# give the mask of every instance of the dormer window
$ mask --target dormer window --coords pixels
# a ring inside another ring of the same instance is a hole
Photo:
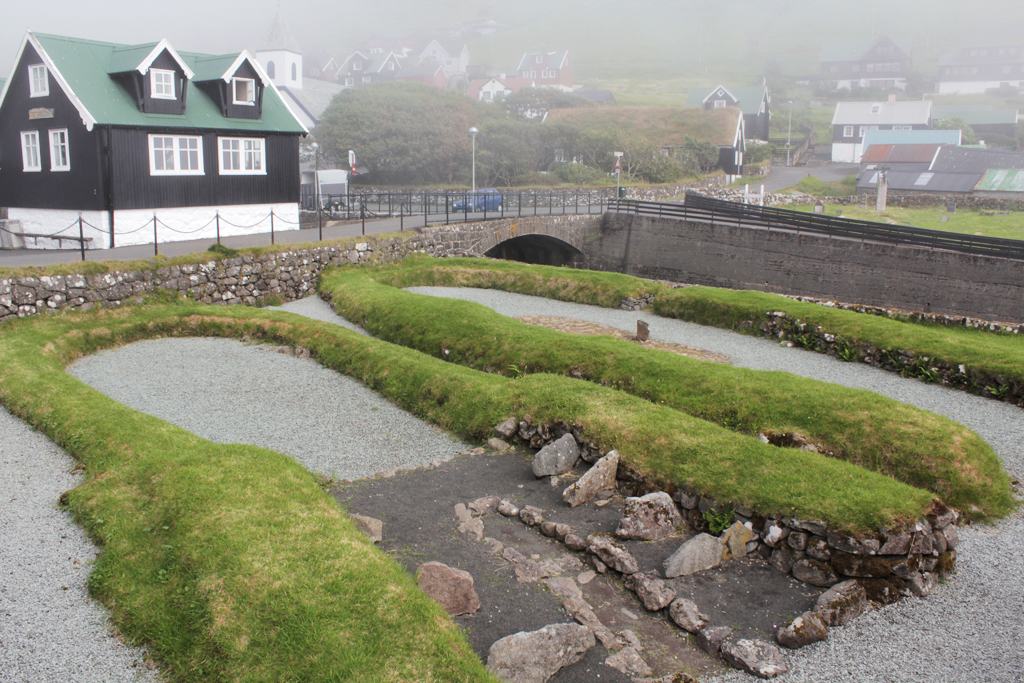
[[[881,105],[876,103],[872,105],[871,110],[871,114],[876,114],[880,112]]]
[[[48,78],[46,66],[43,64],[29,65],[30,97],[40,97],[49,95],[48,84]]]
[[[353,70],[358,71],[363,69],[363,63],[360,61],[355,61],[357,62],[353,62],[353,67],[352,65]]]
[[[150,69],[151,87],[151,94],[154,99],[176,99],[175,88],[175,72],[170,70]]]
[[[536,56],[535,59],[535,63],[539,63],[538,64],[542,63],[543,59],[543,57],[541,56]]]
[[[395,63],[393,62],[389,62],[388,65],[388,70],[393,71],[395,70]]]
[[[240,78],[234,78],[232,83],[233,99],[233,104],[242,105],[255,105],[255,83],[254,79]]]

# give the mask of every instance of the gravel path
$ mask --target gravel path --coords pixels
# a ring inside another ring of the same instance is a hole
[[[315,472],[356,479],[390,467],[411,466],[450,456],[467,446],[393,406],[356,382],[309,362],[226,339],[166,339],[139,343],[79,360],[69,372],[121,401],[216,441],[254,443],[288,453]],[[126,649],[108,634],[105,613],[84,594],[87,564],[96,553],[79,528],[54,506],[59,493],[76,485],[70,457],[4,411],[0,416],[0,481],[15,483],[0,499],[0,678],[5,681],[112,681],[157,680],[141,665],[141,653]],[[1019,513],[996,526],[962,530],[958,574],[926,600],[909,599],[877,611],[831,634],[829,641],[790,654],[790,681],[1024,681],[1020,608],[1024,603],[1024,514]],[[648,322],[654,339],[702,348],[729,356],[737,366],[779,370],[871,390],[943,414],[974,429],[996,448],[1013,474],[1024,474],[1024,423],[1020,409],[800,350],[783,348],[772,342],[637,312],[609,310],[487,290],[416,288],[419,292],[478,301],[508,316],[545,315],[575,318],[632,331],[638,318]],[[312,297],[281,308],[362,331],[336,317],[326,303]],[[739,673],[720,677],[720,681],[750,680]]]
[[[0,679],[6,683],[30,683],[74,681],[80,683],[156,682],[159,678],[144,663],[144,652],[126,646],[113,635],[105,609],[87,595],[86,580],[97,550],[68,514],[56,506],[62,492],[78,486],[81,477],[71,473],[76,463],[52,442],[0,407],[0,595]]]
[[[962,528],[956,576],[925,600],[907,599],[862,617],[846,627],[832,630],[829,640],[789,654],[791,669],[784,679],[793,683],[830,681],[895,683],[953,681],[967,683],[1024,681],[1024,628],[1021,611],[1024,599],[1024,512],[1019,512],[994,527]],[[946,416],[973,429],[997,450],[1010,474],[1024,480],[1024,412],[1012,406],[898,376],[860,364],[843,363],[807,350],[783,347],[771,341],[659,317],[644,311],[632,312],[572,304],[490,290],[435,288],[412,288],[419,293],[476,301],[508,316],[547,315],[582,319],[625,330],[635,330],[637,319],[648,321],[652,338],[701,348],[729,356],[736,366],[788,372],[852,387],[868,389]],[[757,680],[737,672],[715,679],[720,682]]]

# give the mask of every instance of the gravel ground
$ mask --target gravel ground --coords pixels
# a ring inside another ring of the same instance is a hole
[[[793,682],[813,681],[876,682],[957,681],[965,683],[1024,681],[1024,628],[1021,611],[1024,597],[1024,513],[1019,512],[994,527],[962,528],[956,576],[925,600],[907,599],[862,617],[846,627],[832,630],[829,640],[789,654],[791,670],[784,679]],[[779,370],[852,387],[868,389],[949,417],[973,429],[996,449],[1010,474],[1024,480],[1024,414],[1019,408],[899,376],[859,364],[844,363],[803,349],[786,348],[767,340],[659,317],[644,311],[632,312],[572,304],[490,290],[435,288],[412,288],[419,293],[476,301],[508,316],[547,315],[582,319],[625,330],[634,330],[638,318],[649,322],[652,338],[702,348],[729,356],[736,366],[768,370]],[[722,682],[756,680],[738,671],[714,680]]]
[[[169,339],[142,342],[80,360],[68,371],[120,401],[216,441],[254,443],[292,455],[311,470],[340,477],[359,478],[390,467],[412,466],[452,455],[467,446],[400,410],[359,384],[308,361],[221,339]],[[93,680],[97,681],[156,680],[140,665],[141,653],[127,650],[108,634],[103,610],[86,598],[84,584],[88,562],[96,553],[78,528],[54,506],[59,493],[75,485],[71,460],[47,440],[4,412],[0,417],[0,475],[16,485],[0,499],[0,677],[5,681]],[[1024,681],[1020,608],[1024,601],[1024,542],[1024,514],[1019,513],[995,527],[963,529],[958,574],[926,600],[911,599],[877,611],[831,634],[829,641],[790,654],[790,681]],[[506,315],[549,315],[581,319],[633,331],[637,319],[648,321],[654,339],[698,347],[729,356],[737,366],[780,370],[875,391],[947,416],[976,430],[1000,453],[1010,472],[1019,478],[1024,470],[1024,423],[1019,409],[801,350],[783,348],[772,342],[637,312],[609,310],[487,290],[416,288],[417,292],[479,301]],[[319,319],[340,322],[326,304],[312,297],[281,308]],[[737,681],[750,678],[737,672],[716,680]],[[33,539],[42,539],[42,549],[33,550]]]
[[[145,665],[143,650],[127,647],[113,635],[105,609],[87,595],[86,580],[97,550],[68,514],[56,506],[62,492],[77,486],[81,477],[71,473],[76,463],[55,444],[0,407],[0,624],[0,679],[6,683],[76,682],[89,683],[156,682],[157,674]]]

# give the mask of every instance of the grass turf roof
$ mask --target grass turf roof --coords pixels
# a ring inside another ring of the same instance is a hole
[[[974,517],[1003,516],[1012,506],[1009,481],[992,449],[972,431],[949,420],[871,392],[847,388],[781,373],[733,368],[643,349],[614,339],[572,336],[516,322],[471,302],[444,300],[404,292],[381,282],[403,287],[419,284],[477,286],[536,293],[540,269],[468,259],[442,261],[410,259],[397,266],[345,268],[324,274],[320,284],[340,313],[356,321],[378,337],[475,368],[502,373],[547,372],[583,378],[619,389],[747,434],[763,431],[801,433],[841,458],[930,491]],[[616,302],[631,278],[619,275],[548,268],[547,288],[559,290],[561,299],[594,302],[603,277],[613,286],[604,300]]]

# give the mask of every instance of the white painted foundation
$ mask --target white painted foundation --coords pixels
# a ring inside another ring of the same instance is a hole
[[[275,230],[298,230],[299,212],[297,203],[165,208],[161,209],[115,210],[114,217],[114,247],[150,244],[154,242],[154,215],[157,219],[156,236],[159,243],[217,238],[218,230],[221,237],[267,233],[272,229],[270,215],[273,210]],[[15,249],[21,246],[32,249],[78,248],[79,241],[57,240],[56,234],[78,237],[78,211],[12,208],[8,209],[10,219],[21,221],[21,232],[56,236],[48,238],[22,237],[23,245],[15,243]],[[86,249],[110,249],[110,212],[102,211],[82,212],[84,236],[94,238],[87,244]]]
[[[21,234],[52,235],[46,238],[11,235],[13,248],[44,249],[76,249],[80,247],[80,242],[76,240],[58,240],[59,236],[79,238],[80,234],[78,222],[80,212],[73,210],[20,208],[11,206],[8,211],[9,219],[20,221]],[[93,240],[86,243],[86,249],[100,249],[109,248],[109,211],[82,211],[82,235]]]

